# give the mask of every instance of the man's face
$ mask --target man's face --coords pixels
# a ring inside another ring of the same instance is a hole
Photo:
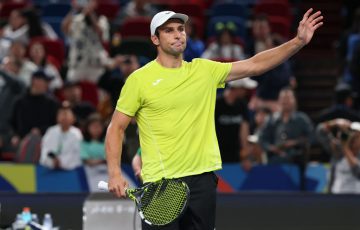
[[[265,20],[255,20],[253,24],[252,30],[254,38],[259,40],[263,40],[267,39],[270,35],[270,28],[269,23]]]
[[[283,111],[291,111],[295,110],[296,104],[296,99],[294,93],[290,90],[284,90],[280,92],[279,97],[279,103],[281,106]]]
[[[153,43],[159,47],[159,52],[162,52],[173,56],[177,56],[181,55],[184,51],[186,47],[186,37],[185,26],[183,22],[181,20],[177,19],[170,19],[164,24],[158,28],[159,36],[160,37],[154,36],[156,35],[152,36]]]

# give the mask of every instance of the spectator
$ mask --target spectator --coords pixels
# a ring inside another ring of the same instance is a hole
[[[234,60],[241,60],[245,58],[244,52],[242,46],[234,42],[235,38],[234,33],[237,29],[235,24],[233,22],[229,22],[225,23],[220,22],[215,25],[217,33],[216,41],[212,42],[206,49],[202,55],[202,58],[205,58],[215,60],[223,59]]]
[[[27,87],[30,87],[31,83],[32,75],[38,68],[37,66],[26,58],[26,46],[24,43],[17,41],[13,41],[10,47],[9,54],[7,55],[15,57],[21,64],[21,67],[18,74],[17,75],[24,83]]]
[[[34,42],[36,43],[32,43],[29,49],[29,55],[30,61],[36,65],[39,69],[43,69],[48,75],[53,76],[53,80],[50,83],[49,87],[52,91],[56,89],[58,89],[62,87],[63,83],[62,79],[56,67],[47,60],[47,56],[45,48],[43,44],[39,42]]]
[[[0,121],[0,161],[2,158],[1,153],[4,152],[12,151],[10,143],[11,135],[11,126],[10,124],[13,107],[16,100],[25,90],[25,86],[17,77],[13,75],[19,68],[19,62],[17,66],[16,59],[12,57],[8,57],[4,59],[0,69]]]
[[[253,99],[250,103],[250,109],[255,110],[259,107],[266,107],[271,108],[272,111],[275,112],[279,111],[279,106],[277,100],[280,90],[285,87],[291,85],[289,86],[295,87],[296,81],[291,70],[290,64],[288,62],[284,62],[270,71],[266,72],[266,73],[252,78],[258,82],[258,86],[256,91],[256,95],[251,99]],[[261,15],[256,15],[252,25],[252,39],[249,39],[253,43],[248,44],[247,49],[248,54],[252,56],[258,53],[275,47],[283,43],[285,41],[280,36],[271,33],[271,29],[270,24],[266,15],[260,14]]]
[[[352,121],[360,121],[360,117],[358,113],[354,110],[352,108],[354,104],[354,96],[357,96],[352,93],[351,87],[345,83],[339,83],[335,88],[335,103],[331,106],[330,107],[325,109],[319,113],[319,114],[315,119],[316,123],[319,124],[319,123],[331,120],[338,118],[341,118],[346,119]]]
[[[185,23],[185,28],[187,36],[187,40],[186,41],[187,43],[186,48],[184,52],[184,60],[190,62],[193,58],[197,58],[201,57],[205,49],[205,46],[203,42],[197,35],[197,29],[192,20],[190,18],[186,24]]]
[[[80,147],[82,139],[82,135],[80,130],[72,125],[75,123],[75,117],[68,102],[63,102],[57,113],[57,124],[49,128],[46,132],[43,138],[42,142],[40,164],[44,166],[52,169],[56,169],[71,170],[82,165],[80,155]]]
[[[280,111],[276,113],[266,122],[265,126],[260,133],[259,142],[263,149],[268,153],[269,163],[289,163],[297,161],[297,157],[303,157],[304,146],[308,145],[312,139],[313,126],[309,118],[306,114],[296,110],[296,99],[293,90],[289,88],[283,88],[280,92],[278,101],[281,107]]]
[[[138,56],[132,55],[120,55],[118,56],[119,64],[117,69],[112,71],[110,70],[106,71],[106,73],[102,76],[101,77],[98,83],[99,87],[106,91],[109,95],[111,99],[112,108],[114,108],[123,85],[124,85],[125,81],[130,74],[141,66],[137,57]]]
[[[96,14],[97,0],[90,0],[88,4],[83,7],[77,6],[75,0],[73,4],[73,10],[63,19],[62,26],[63,31],[68,37],[70,42],[69,53],[68,70],[66,79],[73,82],[84,81],[88,81],[96,83],[100,77],[105,71],[106,67],[111,67],[114,63],[109,57],[107,52],[103,46],[103,42],[108,42],[109,38],[109,26],[107,18],[105,16]],[[80,10],[80,12],[74,15],[74,11],[76,12]]]
[[[246,78],[233,81],[228,83],[228,88],[226,88],[222,96],[217,99],[215,110],[215,121],[216,131],[218,139],[222,162],[242,162],[246,169],[249,169],[249,165],[247,161],[248,153],[248,146],[247,138],[249,134],[249,112],[247,108],[247,90],[256,88],[256,82]]]
[[[15,103],[12,118],[12,127],[15,133],[15,137],[13,139],[13,143],[16,144],[20,140],[19,137],[22,138],[26,135],[32,130],[36,129],[39,133],[44,134],[48,127],[53,126],[56,122],[56,113],[58,106],[58,102],[51,96],[48,93],[49,82],[53,79],[43,71],[39,70],[33,74],[30,88],[27,93],[20,97]]]
[[[346,72],[345,73],[344,80],[348,81],[352,80],[351,77],[347,71],[348,62],[351,60],[355,50],[352,50],[356,47],[353,47],[350,43],[351,37],[359,37],[360,31],[360,7],[352,9],[354,10],[354,14],[352,20],[350,24],[350,28],[348,28],[342,33],[338,43],[338,49],[339,61],[341,64],[341,70]]]
[[[11,12],[9,19],[9,24],[5,27],[4,32],[4,36],[12,40],[21,42],[25,44],[28,44],[32,38],[41,36],[50,38],[51,39],[57,39],[58,37],[54,31],[49,24],[42,22],[36,10],[32,8],[22,9],[20,10],[16,9]]]
[[[136,153],[132,159],[131,163],[134,174],[136,178],[140,181],[142,181],[141,176],[142,163],[141,156],[141,148],[139,147]]]
[[[153,16],[157,13],[157,9],[154,8],[148,1],[144,0],[130,0],[119,13],[113,22],[117,28],[118,27],[121,26],[124,21],[128,18],[139,17],[147,17],[151,18]]]
[[[99,114],[94,113],[88,117],[87,121],[85,125],[84,134],[84,139],[81,144],[81,157],[84,163],[89,166],[95,166],[101,164],[106,164],[105,158],[104,137],[104,133],[105,127],[101,117]]]
[[[259,137],[259,143],[262,148],[267,154],[268,163],[292,163],[298,165],[300,170],[300,189],[305,190],[305,181],[304,177],[305,165],[305,155],[309,145],[312,141],[313,131],[313,126],[308,116],[302,112],[296,110],[296,100],[294,92],[291,88],[283,88],[279,94],[279,99],[280,111],[276,113],[267,120],[265,126],[261,131]]]
[[[331,156],[331,172],[329,186],[329,191],[336,194],[341,193],[360,193],[360,166],[359,162],[360,144],[360,133],[359,131],[360,123],[356,122],[352,122],[349,120],[339,118],[320,123],[317,127],[317,137],[322,146]]]
[[[259,144],[259,135],[261,131],[272,114],[272,112],[269,108],[265,107],[260,107],[255,111],[254,120],[251,124],[250,128],[251,132],[251,136],[250,134],[247,139],[249,143],[249,146],[250,158],[253,163],[259,163],[263,164],[267,163],[267,158],[266,153],[261,147]]]
[[[10,48],[11,44],[11,39],[8,38],[4,36],[5,27],[6,25],[6,21],[4,20],[0,20],[0,61],[6,56],[8,55],[8,52]]]
[[[66,82],[64,86],[63,91],[64,100],[68,101],[70,104],[75,115],[76,119],[76,126],[81,127],[79,128],[83,129],[85,123],[88,118],[88,116],[96,111],[96,109],[91,103],[82,100],[82,89],[80,85],[76,83],[72,82]]]

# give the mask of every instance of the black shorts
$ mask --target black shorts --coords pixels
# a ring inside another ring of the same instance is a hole
[[[216,204],[216,191],[218,180],[217,176],[212,172],[208,172],[199,175],[189,176],[181,178],[189,186],[190,192],[190,200],[187,208],[184,213],[179,219],[172,223],[166,226],[158,227],[151,226],[143,222],[142,227],[143,230],[155,230],[159,229],[164,230],[214,230],[215,226]]]

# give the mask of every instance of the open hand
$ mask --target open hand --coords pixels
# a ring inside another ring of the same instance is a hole
[[[314,11],[311,7],[304,15],[302,20],[300,21],[297,34],[298,39],[302,41],[304,45],[308,44],[311,40],[316,29],[323,25],[322,18],[323,20],[323,16],[321,16],[321,12],[319,11],[311,15],[310,14]]]

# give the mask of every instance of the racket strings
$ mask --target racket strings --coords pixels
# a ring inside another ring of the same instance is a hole
[[[142,205],[141,210],[146,219],[153,224],[158,225],[163,225],[170,222],[178,217],[182,212],[187,199],[187,187],[183,183],[176,181],[168,181],[164,180],[149,187],[142,197],[141,202]]]

